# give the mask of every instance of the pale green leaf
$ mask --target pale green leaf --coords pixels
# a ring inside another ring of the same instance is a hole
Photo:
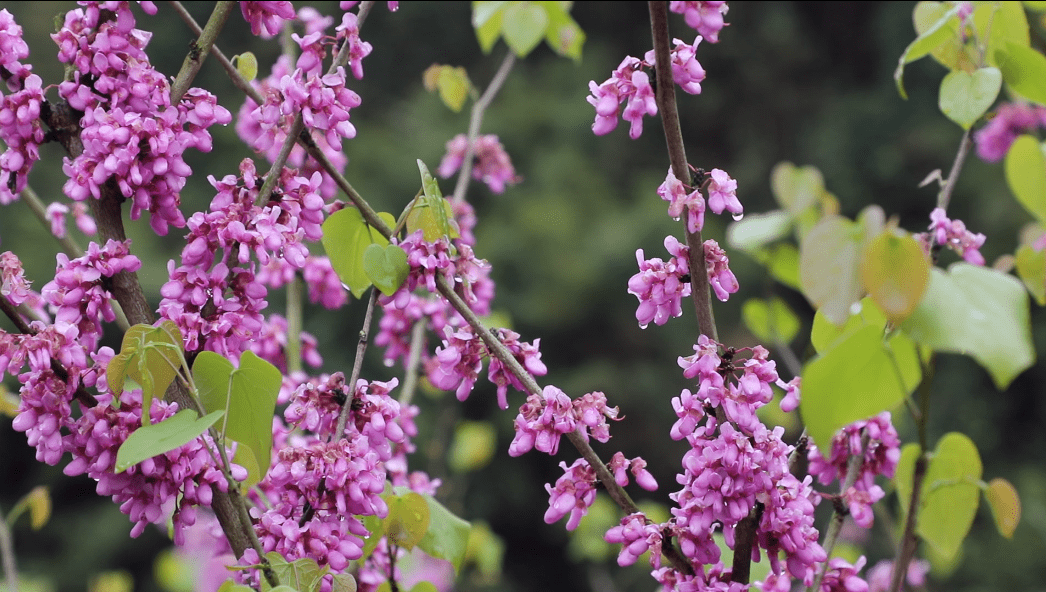
[[[388,241],[378,232],[367,225],[358,209],[351,207],[346,207],[332,214],[323,224],[323,232],[322,243],[335,272],[356,298],[360,298],[371,283],[363,267],[363,254],[371,244],[387,245]]]
[[[1040,221],[1046,221],[1046,162],[1040,144],[1034,136],[1022,135],[1014,141],[1005,157],[1004,167],[1007,183],[1021,205]]]
[[[448,465],[457,472],[467,472],[477,470],[489,464],[494,455],[497,441],[496,430],[490,422],[484,421],[466,421],[459,422],[455,429],[449,452]]]
[[[466,554],[471,527],[468,523],[452,513],[430,495],[423,495],[428,504],[430,513],[430,521],[428,529],[418,545],[424,552],[433,557],[447,560],[454,566],[455,574],[459,571]]]
[[[363,266],[369,280],[386,296],[390,296],[396,292],[403,283],[409,274],[410,269],[405,251],[397,245],[388,245],[384,247],[372,243],[365,252],[363,259]]]
[[[979,501],[982,470],[981,460],[975,445],[968,437],[960,433],[952,432],[941,438],[931,459],[923,483],[916,532],[944,557],[952,557],[957,553],[973,522]]]
[[[819,170],[814,166],[796,167],[792,162],[781,162],[776,165],[771,173],[771,187],[777,203],[784,209],[793,214],[797,214],[814,205],[825,191],[824,179]]]
[[[827,447],[836,431],[852,422],[868,418],[898,405],[917,385],[920,376],[911,374],[911,368],[918,369],[917,353],[910,341],[892,339],[884,343],[881,329],[874,326],[866,326],[858,330],[806,365],[802,373],[803,393],[800,409],[810,435],[818,446]]]
[[[755,299],[749,299],[742,305],[742,319],[747,327],[762,343],[790,343],[796,336],[800,328],[800,320],[782,299],[776,297],[769,300]]]
[[[1002,74],[1004,80],[1011,90],[1031,101],[1046,106],[1046,56],[1029,47],[1009,42],[1005,47],[994,52],[993,56]]]
[[[541,6],[531,2],[520,1],[522,2],[512,2],[503,12],[502,35],[509,47],[520,57],[524,57],[532,51],[544,37],[549,20],[546,10]]]
[[[948,118],[967,130],[982,116],[995,101],[1001,89],[1002,81],[1002,73],[996,68],[980,68],[972,73],[954,71],[945,76],[941,83],[939,97],[939,108]]]
[[[385,535],[390,542],[400,547],[410,550],[416,546],[427,533],[430,523],[430,511],[428,503],[422,495],[409,490],[401,495],[386,496],[385,500],[389,510],[384,522]]]
[[[1034,363],[1035,355],[1030,333],[1029,304],[1027,292],[1016,278],[996,270],[957,262],[946,272],[936,268],[932,269],[929,286],[923,299],[913,312],[901,325],[902,330],[917,342],[938,351],[952,352],[971,356],[989,372],[998,388],[1005,389],[1016,376]]]
[[[885,313],[889,320],[896,323],[905,318],[913,311],[925,293],[929,278],[930,263],[917,240],[909,236],[899,236],[890,232],[885,232],[871,242],[866,248],[862,257],[861,270],[861,280],[864,288],[880,310]]]
[[[1046,251],[1038,251],[1028,245],[1023,245],[1017,249],[1015,256],[1015,267],[1018,275],[1036,301],[1041,306],[1046,305]]]
[[[935,23],[919,34],[915,40],[909,44],[900,57],[898,66],[895,71],[894,76],[898,90],[902,98],[908,99],[903,84],[903,73],[905,65],[923,57],[945,42],[955,34],[954,30],[947,26],[949,20],[956,16],[961,7],[957,5],[941,15]]]
[[[764,246],[788,235],[792,226],[792,216],[787,212],[780,209],[765,213],[747,215],[741,220],[730,223],[726,232],[727,242],[731,247],[749,252],[755,252]]]
[[[581,58],[582,47],[586,37],[584,32],[569,14],[568,9],[562,2],[545,2],[541,5],[545,7],[549,21],[545,33],[545,39],[548,44],[557,54],[571,58],[576,62],[580,62]]]
[[[853,306],[864,294],[859,275],[863,238],[864,233],[860,225],[838,216],[831,216],[822,220],[803,237],[800,246],[800,279],[804,295],[828,320],[837,325],[843,324],[850,315]]]

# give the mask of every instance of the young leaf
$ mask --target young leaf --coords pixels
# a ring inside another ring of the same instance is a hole
[[[971,526],[976,513],[980,495],[979,483],[982,473],[981,461],[975,445],[965,434],[951,432],[941,438],[930,462],[923,483],[916,532],[946,558],[954,556],[958,551]]]
[[[1033,297],[1040,306],[1046,305],[1046,251],[1037,251],[1029,245],[1023,245],[1017,249],[1015,256],[1015,265],[1017,273]]]
[[[363,259],[363,266],[367,276],[381,292],[387,296],[394,294],[403,283],[409,274],[410,270],[405,251],[397,245],[388,245],[384,247],[372,243],[365,252]]]
[[[469,523],[454,515],[430,495],[423,495],[429,507],[430,519],[429,526],[423,538],[419,541],[418,545],[424,552],[433,557],[450,561],[456,573],[459,571],[468,547],[469,532],[471,528]]]
[[[993,55],[1002,73],[1003,79],[1012,90],[1027,99],[1046,106],[1046,56],[1031,48],[1014,43],[1008,43],[1005,48],[995,51]]]
[[[472,22],[481,48],[485,54],[489,54],[497,40],[501,35],[503,23],[503,8],[509,3],[506,1],[474,1],[473,6],[473,18]]]
[[[340,573],[338,574],[332,574],[331,592],[357,592],[357,585],[356,581],[352,575],[348,573]]]
[[[52,502],[47,487],[43,486],[37,486],[32,489],[23,499],[19,504],[25,503],[28,507],[30,516],[30,524],[33,530],[38,530],[44,526],[48,521],[52,512]]]
[[[584,32],[568,12],[569,3],[561,2],[547,2],[543,4],[546,8],[549,22],[545,32],[545,39],[548,44],[557,54],[571,58],[576,62],[580,62],[582,47],[586,37]]]
[[[833,324],[842,325],[850,315],[851,307],[860,299],[864,292],[858,276],[863,234],[859,225],[842,217],[832,216],[822,220],[803,237],[800,246],[800,279],[804,295]]]
[[[1035,136],[1023,135],[1014,141],[1005,157],[1004,166],[1007,183],[1021,205],[1040,221],[1046,221],[1046,163],[1041,146]]]
[[[771,186],[775,199],[782,208],[793,214],[797,214],[814,205],[825,191],[823,176],[817,168],[812,166],[796,167],[792,162],[781,162],[776,165],[771,173]]]
[[[490,422],[484,421],[463,421],[455,428],[453,439],[450,447],[448,463],[451,468],[458,472],[467,472],[479,469],[487,465],[493,457],[496,448],[496,430]]]
[[[988,371],[999,389],[1005,389],[1016,376],[1034,363],[1035,355],[1030,332],[1028,293],[1016,278],[996,270],[957,262],[946,272],[933,268],[928,288],[922,300],[909,317],[901,323],[901,329],[914,340],[937,351],[948,351],[971,356]]]
[[[472,86],[466,71],[463,67],[453,67],[448,65],[434,64],[423,73],[423,80],[426,90],[431,91],[438,90],[441,99],[453,112],[459,112],[467,99]]]
[[[362,264],[364,252],[372,244],[387,245],[388,241],[378,232],[367,225],[358,209],[349,206],[332,214],[323,224],[323,233],[322,242],[335,272],[356,298],[361,298],[364,292],[371,284]]]
[[[929,279],[930,264],[919,243],[911,236],[898,236],[889,232],[885,232],[871,242],[865,250],[861,261],[861,279],[863,287],[882,312],[894,323],[904,319],[913,311],[924,295]]]
[[[320,568],[315,559],[309,558],[301,558],[289,563],[279,553],[271,552],[265,555],[269,560],[273,570],[281,584],[280,588],[288,585],[290,590],[297,592],[311,592],[319,590],[323,576],[328,572],[329,568]],[[273,588],[272,592],[276,592],[279,588]],[[278,558],[271,556],[278,554]]]
[[[902,98],[907,99],[907,95],[903,85],[903,73],[905,65],[925,56],[956,34],[956,30],[949,26],[949,20],[957,15],[962,5],[956,5],[941,15],[936,22],[919,34],[915,40],[907,47],[900,57],[898,66],[895,71],[894,76],[898,91]]]
[[[233,57],[233,61],[239,74],[248,82],[253,81],[257,76],[259,67],[257,58],[253,53],[249,51]]]
[[[202,404],[207,411],[228,410],[224,431],[224,436],[240,444],[234,459],[248,470],[247,486],[257,483],[267,472],[271,459],[272,436],[271,425],[276,400],[282,380],[282,375],[276,367],[249,351],[241,355],[240,367],[235,369],[227,359],[213,352],[203,351],[197,357],[193,366],[193,377],[199,391]]]
[[[985,498],[992,512],[998,531],[1007,539],[1011,538],[1020,520],[1021,514],[1021,503],[1016,490],[1010,482],[1001,478],[996,478],[989,483],[984,491]]]
[[[776,297],[769,300],[755,299],[749,299],[742,305],[742,318],[746,326],[760,341],[771,343],[778,341],[785,343],[790,343],[798,333],[800,326],[799,320],[784,301]]]
[[[818,353],[824,353],[843,338],[866,326],[876,326],[881,332],[885,327],[887,319],[870,298],[866,297],[860,301],[860,310],[849,317],[844,325],[840,327],[833,324],[819,311],[815,313],[811,335],[811,344]]]
[[[916,387],[920,378],[917,353],[912,342],[902,337],[884,342],[881,328],[868,326],[858,330],[807,365],[802,374],[803,394],[800,406],[803,419],[811,437],[819,447],[827,447],[836,431],[849,423],[870,417],[896,406]]]
[[[176,369],[180,363],[179,352],[183,344],[181,332],[171,320],[164,320],[158,327],[142,324],[131,327],[124,335],[120,353],[112,359],[107,367],[107,382],[111,392],[115,395],[122,393],[125,380],[130,378],[143,387],[143,409],[150,409],[153,398],[161,398],[176,376]],[[150,422],[149,413],[143,413],[143,423],[147,426]]]
[[[792,230],[792,217],[788,212],[781,210],[775,210],[766,213],[752,214],[747,215],[741,220],[733,222],[727,227],[727,243],[732,247],[752,253],[757,251],[766,245],[784,237]]]
[[[509,47],[520,57],[524,57],[532,51],[542,39],[549,22],[549,17],[544,7],[532,2],[512,2],[503,12],[502,34]]]
[[[945,76],[941,83],[939,97],[939,108],[948,118],[967,130],[981,117],[996,100],[1002,85],[1002,73],[996,68],[987,67],[979,69],[971,74],[960,71],[954,71]]]
[[[118,449],[115,470],[119,473],[142,461],[178,448],[200,436],[224,415],[224,411],[215,411],[200,419],[194,410],[186,409],[165,420],[151,425],[144,425],[132,433]]]
[[[413,549],[427,533],[430,522],[430,512],[428,504],[424,497],[416,492],[411,491],[401,495],[389,496],[386,500],[389,510],[388,514],[384,521],[385,536],[394,544],[409,550]]]

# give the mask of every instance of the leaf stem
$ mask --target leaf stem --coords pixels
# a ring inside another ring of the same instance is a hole
[[[954,161],[944,186],[938,196],[937,207],[947,211],[953,193],[960,173],[972,145],[972,141],[970,137],[970,131],[966,130],[963,135]]]

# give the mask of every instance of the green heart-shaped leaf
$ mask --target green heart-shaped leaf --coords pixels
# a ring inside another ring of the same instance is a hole
[[[520,57],[524,57],[537,46],[543,38],[549,22],[548,14],[544,8],[536,3],[528,2],[514,2],[504,9],[503,15],[502,34],[509,47]]]
[[[972,73],[954,71],[945,76],[940,86],[939,107],[947,117],[967,130],[981,117],[996,100],[1002,85],[1002,74],[999,69],[989,67],[979,69]]]
[[[120,447],[117,454],[115,469],[117,474],[142,461],[178,448],[198,437],[222,417],[224,411],[215,411],[200,419],[194,410],[186,409],[165,420],[155,424],[142,426],[131,434]]]
[[[410,271],[406,253],[402,248],[396,245],[389,245],[382,247],[376,244],[372,244],[366,249],[363,259],[363,268],[370,281],[386,296],[390,296],[396,292],[406,279]]]

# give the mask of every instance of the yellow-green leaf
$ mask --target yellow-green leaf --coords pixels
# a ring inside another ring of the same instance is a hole
[[[1002,86],[1002,74],[998,68],[986,67],[971,73],[960,71],[954,71],[945,76],[941,83],[939,97],[939,108],[948,118],[967,130],[984,114],[997,98]]]
[[[971,526],[976,513],[980,494],[979,484],[982,473],[981,461],[975,445],[965,434],[951,432],[941,438],[931,459],[923,483],[916,532],[946,558],[954,556],[958,551]]]
[[[1029,245],[1023,245],[1016,250],[1015,257],[1015,266],[1018,275],[1036,301],[1041,306],[1046,305],[1046,251],[1037,251]]]
[[[997,478],[990,482],[984,492],[985,497],[992,512],[998,531],[1007,539],[1011,538],[1020,520],[1021,514],[1021,503],[1017,492],[1013,485],[1005,479]]]
[[[257,77],[259,67],[257,58],[253,53],[249,51],[233,57],[233,61],[239,73],[246,81],[251,82]]]
[[[797,336],[800,326],[799,319],[783,300],[775,297],[769,300],[755,299],[749,299],[742,305],[742,318],[746,326],[761,341],[767,343],[789,343]]]
[[[51,515],[52,509],[52,504],[48,489],[44,486],[36,486],[26,497],[30,514],[30,523],[33,530],[38,530],[44,526],[48,521]]]
[[[1046,221],[1046,164],[1041,145],[1035,137],[1030,135],[1022,135],[1014,141],[1005,157],[1004,167],[1007,183],[1021,205],[1040,221]]]
[[[771,173],[771,188],[776,200],[781,207],[794,215],[799,213],[814,205],[825,191],[824,179],[820,171],[814,166],[797,167],[789,161],[776,164]]]
[[[922,298],[928,285],[930,264],[917,240],[909,236],[898,236],[890,232],[885,232],[871,242],[865,250],[861,261],[861,278],[863,286],[871,298],[891,322],[898,322],[908,316],[915,308]]]
[[[484,421],[462,421],[455,429],[453,439],[450,447],[448,463],[453,470],[460,472],[474,471],[487,465],[493,457],[496,444],[496,430],[490,422]]]
[[[389,541],[398,546],[409,550],[418,544],[428,531],[430,520],[430,512],[427,500],[421,495],[413,491],[400,495],[389,496],[386,500],[389,510],[388,515],[384,520],[384,527],[385,535]]]

